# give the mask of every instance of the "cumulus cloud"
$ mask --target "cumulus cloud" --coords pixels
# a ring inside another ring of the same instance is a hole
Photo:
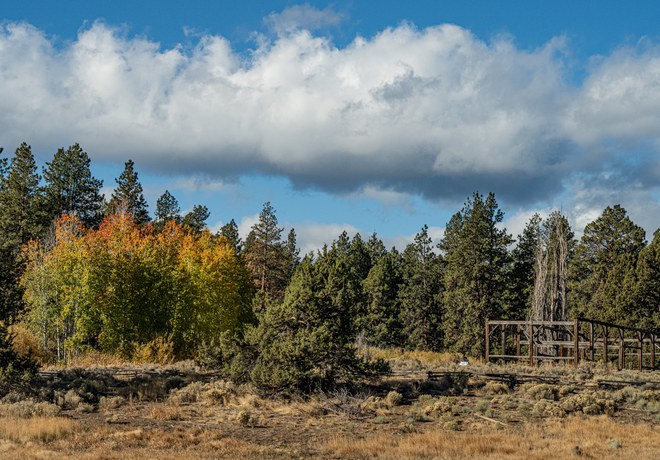
[[[335,24],[342,19],[336,12],[299,5],[269,16],[266,21],[279,35],[261,40],[250,54],[238,54],[223,36],[203,35],[192,49],[182,46],[165,49],[153,41],[101,23],[82,29],[73,42],[55,45],[44,33],[26,23],[7,23],[0,27],[0,142],[10,147],[26,140],[43,149],[79,142],[98,160],[116,161],[132,157],[155,172],[206,175],[218,184],[241,175],[253,173],[288,177],[294,186],[344,194],[361,193],[381,201],[405,204],[407,195],[457,202],[475,190],[496,192],[497,197],[514,206],[548,205],[560,194],[580,195],[584,181],[607,183],[614,202],[632,185],[637,197],[654,197],[660,184],[660,47],[626,48],[594,61],[582,84],[569,83],[568,43],[558,37],[537,50],[522,50],[506,37],[484,42],[463,28],[449,24],[421,29],[405,23],[339,48],[327,38],[309,31]]]

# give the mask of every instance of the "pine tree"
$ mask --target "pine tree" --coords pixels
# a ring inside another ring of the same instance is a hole
[[[138,174],[134,169],[134,161],[129,159],[125,164],[124,172],[116,179],[117,188],[113,191],[106,215],[111,214],[121,211],[125,211],[140,225],[148,223],[150,220],[147,209],[148,206],[143,195],[143,189],[138,178]]]
[[[367,242],[367,248],[370,258],[372,267],[384,256],[387,254],[387,250],[382,240],[378,238],[377,234],[374,231]]]
[[[428,234],[428,227],[424,225],[411,244],[407,246],[402,255],[402,282],[398,295],[403,333],[406,348],[410,349],[429,350],[437,351],[442,347],[443,339],[443,333],[441,327],[443,315],[442,285],[443,269],[444,263],[442,257],[434,253],[432,240]]]
[[[336,304],[333,289],[329,288],[328,272],[313,262],[312,258],[308,256],[302,260],[281,303],[274,303],[260,312],[258,327],[248,327],[243,339],[238,338],[238,345],[230,348],[223,358],[225,371],[236,378],[250,381],[259,387],[272,390],[295,389],[308,392],[318,388],[330,389],[340,380],[354,381],[358,379],[375,375],[375,367],[366,363],[358,357],[353,343],[354,337],[345,333],[344,325],[350,321],[345,304]]]
[[[100,192],[103,182],[91,176],[90,165],[90,160],[87,153],[76,143],[66,149],[62,148],[58,149],[50,163],[46,163],[43,173],[46,184],[44,189],[46,206],[51,220],[65,214],[74,214],[88,226],[96,226],[100,221],[104,197]]]
[[[392,253],[384,253],[371,269],[363,283],[367,304],[366,313],[359,326],[359,330],[363,331],[365,337],[370,344],[381,347],[400,347],[403,343],[403,326],[400,311],[399,287],[403,282],[401,271],[401,257],[394,249]]]
[[[4,180],[7,172],[8,163],[8,159],[6,158],[0,158],[0,187]],[[1,146],[0,149],[0,153],[1,155],[4,150]]]
[[[192,211],[189,212],[183,217],[182,222],[183,225],[189,228],[196,233],[200,233],[206,226],[206,221],[210,215],[210,213],[207,207],[203,205],[194,205]]]
[[[167,190],[158,198],[156,203],[155,220],[154,224],[157,231],[162,231],[166,222],[172,220],[178,223],[181,223],[180,208],[178,202],[174,196]]]
[[[452,217],[445,230],[445,235],[439,246],[445,255],[446,265],[444,280],[445,287],[444,300],[445,311],[443,325],[446,347],[451,350],[475,356],[483,355],[485,350],[483,336],[486,319],[500,317],[504,312],[504,298],[509,260],[508,246],[513,242],[507,231],[496,226],[503,221],[503,212],[499,209],[494,195],[490,192],[486,199],[478,193],[474,193],[472,197],[468,198],[462,210]]]
[[[262,292],[277,298],[282,297],[286,286],[286,274],[287,266],[284,248],[284,244],[281,239],[283,229],[279,227],[275,211],[269,202],[265,202],[259,217],[258,223],[254,224],[246,240],[243,254],[250,270],[256,287]]]
[[[237,225],[234,219],[231,219],[230,222],[222,226],[220,230],[220,234],[225,237],[228,241],[230,245],[234,250],[237,255],[241,255],[243,248],[243,244],[239,234],[239,230]]]
[[[43,210],[43,199],[39,185],[40,178],[37,172],[37,168],[29,145],[23,143],[16,151],[0,189],[0,261],[2,268],[0,275],[0,319],[13,319],[22,307],[22,291],[18,282],[23,269],[22,249],[30,240],[40,238],[44,232],[48,221]]]
[[[629,299],[621,298],[620,294],[624,291],[624,281],[635,271],[638,257],[646,245],[645,231],[630,220],[625,209],[618,204],[613,207],[607,207],[600,217],[586,226],[582,237],[577,245],[569,270],[569,301],[572,317],[582,316],[592,319],[617,323],[629,323],[632,319],[631,312],[625,306],[630,304]]]
[[[513,320],[522,320],[528,318],[531,307],[535,281],[534,268],[537,251],[541,237],[541,217],[535,213],[526,224],[522,234],[518,236],[516,247],[511,251],[511,268],[510,277],[506,294],[507,302],[505,316]]]
[[[653,240],[649,245],[640,252],[636,269],[636,282],[634,302],[637,308],[634,320],[638,327],[654,330],[660,330],[660,229],[655,231]]]
[[[285,274],[286,282],[287,286],[300,262],[300,251],[297,246],[297,239],[295,229],[291,228],[287,236],[287,239],[284,246],[284,256],[286,260],[286,269]]]

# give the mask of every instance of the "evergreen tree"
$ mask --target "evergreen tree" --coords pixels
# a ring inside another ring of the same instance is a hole
[[[365,275],[363,244],[357,235],[352,242],[345,230],[332,244],[328,250],[318,255],[316,266],[324,281],[323,296],[332,303],[336,312],[339,316],[337,323],[343,334],[347,337],[355,338],[357,331],[356,327],[364,313],[365,298],[362,283]]]
[[[534,289],[535,277],[534,267],[541,236],[541,224],[542,220],[539,214],[534,214],[526,224],[523,233],[519,235],[517,245],[511,252],[511,267],[510,278],[506,294],[507,302],[505,316],[513,320],[521,320],[529,317]]]
[[[653,240],[649,245],[640,252],[636,269],[636,287],[635,304],[637,307],[635,322],[639,327],[654,330],[660,330],[660,229],[655,231]]]
[[[387,250],[383,242],[378,237],[374,231],[367,242],[367,248],[370,258],[372,267],[384,256],[387,254]]]
[[[140,225],[148,223],[150,220],[147,209],[148,206],[143,195],[143,189],[138,178],[138,174],[134,169],[134,161],[129,159],[125,164],[124,172],[116,179],[117,187],[113,192],[108,207],[107,214],[112,214],[121,211],[125,211]]]
[[[345,333],[344,325],[351,320],[345,317],[347,313],[345,306],[334,302],[332,289],[328,289],[327,271],[321,270],[308,255],[301,262],[281,303],[274,303],[260,312],[258,327],[248,327],[242,339],[238,337],[238,345],[225,348],[222,359],[226,373],[240,380],[250,380],[254,385],[272,390],[293,389],[308,391],[318,388],[330,388],[339,380],[352,380],[375,375],[375,369],[357,356],[352,336]]]
[[[441,348],[443,341],[443,334],[441,328],[443,313],[442,286],[443,267],[444,263],[442,257],[434,253],[432,240],[428,234],[428,228],[425,224],[415,237],[414,242],[408,245],[402,254],[402,282],[398,295],[403,333],[406,348],[410,349],[429,350],[437,351]]]
[[[230,245],[234,250],[237,255],[241,255],[243,248],[243,244],[239,234],[239,230],[237,225],[234,219],[231,219],[230,222],[221,227],[220,234],[225,237],[228,241]]]
[[[19,281],[23,268],[22,248],[31,240],[40,238],[44,232],[48,220],[43,212],[43,200],[39,185],[40,180],[30,146],[24,142],[16,151],[0,188],[0,262],[2,266],[0,273],[0,319],[13,319],[22,307],[22,291],[19,285]]]
[[[62,148],[58,149],[50,163],[46,163],[43,173],[46,184],[44,190],[48,215],[51,220],[64,214],[74,214],[88,226],[96,226],[100,221],[104,197],[100,192],[103,182],[91,176],[90,165],[90,160],[87,153],[76,143],[66,149]]]
[[[183,218],[182,223],[196,233],[200,233],[206,226],[206,221],[210,215],[210,213],[207,207],[203,205],[194,205],[192,211],[188,212]]]
[[[261,291],[271,296],[278,298],[283,296],[286,285],[286,279],[287,265],[283,243],[281,237],[283,229],[279,227],[275,211],[269,202],[266,202],[259,216],[258,222],[254,224],[246,240],[243,254],[250,270],[256,287]]]
[[[371,269],[363,284],[367,303],[366,312],[359,326],[359,330],[363,331],[365,337],[370,344],[381,347],[400,347],[403,343],[403,326],[401,320],[399,294],[399,287],[403,281],[401,273],[401,257],[394,249],[392,252],[383,254]]]
[[[8,163],[8,159],[6,158],[0,158],[0,185],[1,185],[5,178],[7,171]],[[1,146],[0,149],[0,153],[1,155],[4,150]]]
[[[162,231],[167,221],[172,220],[178,223],[181,223],[180,208],[178,202],[174,196],[167,190],[158,198],[156,203],[155,220],[154,224],[157,230]]]
[[[605,209],[600,217],[586,226],[582,237],[577,245],[569,270],[569,303],[573,317],[583,316],[592,319],[617,323],[630,323],[632,319],[629,300],[620,296],[624,291],[624,282],[635,271],[638,257],[646,244],[644,230],[632,222],[623,207],[616,205]]]
[[[445,235],[439,246],[445,255],[446,265],[444,277],[444,302],[445,310],[443,324],[447,349],[475,356],[483,355],[485,349],[483,337],[486,318],[500,317],[504,312],[504,298],[509,260],[508,246],[512,243],[512,238],[506,231],[496,226],[503,221],[503,212],[499,209],[494,195],[490,192],[486,199],[478,193],[474,193],[472,197],[468,198],[462,210],[452,217],[445,230]]]
[[[291,279],[296,269],[300,262],[300,251],[297,246],[297,239],[295,230],[292,228],[288,233],[286,242],[284,246],[284,253],[286,260],[286,271],[285,275],[287,286]]]

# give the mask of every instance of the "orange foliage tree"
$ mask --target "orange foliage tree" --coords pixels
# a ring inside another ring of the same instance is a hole
[[[210,232],[193,233],[174,221],[168,222],[162,232],[156,233],[151,226],[138,226],[128,213],[119,212],[106,218],[97,230],[85,229],[76,216],[64,216],[57,221],[50,236],[42,242],[30,242],[25,251],[28,264],[22,281],[28,306],[24,321],[41,340],[42,347],[62,360],[89,347],[130,357],[138,347],[156,340],[166,340],[173,345],[175,354],[180,357],[193,356],[201,344],[211,341],[223,331],[235,331],[252,320],[251,305],[253,290],[247,270],[224,237],[213,237]]]

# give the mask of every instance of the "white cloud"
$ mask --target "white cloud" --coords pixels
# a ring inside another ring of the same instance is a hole
[[[351,237],[360,231],[359,229],[349,224],[326,224],[311,222],[307,222],[302,224],[296,225],[295,229],[296,233],[298,246],[302,254],[306,254],[310,252],[314,252],[322,248],[325,243],[329,245],[345,230]]]
[[[253,225],[255,225],[259,220],[259,213],[250,215],[244,216],[237,224],[240,237],[241,237],[244,241],[251,230]]]
[[[196,175],[198,176],[194,176],[182,177],[175,180],[173,186],[175,188],[193,192],[206,191],[211,192],[215,192],[223,190],[227,187],[227,184],[222,180],[205,177]]]
[[[357,193],[394,206],[407,206],[410,194],[458,202],[474,190],[494,191],[505,203],[514,205],[551,204],[560,193],[574,196],[576,215],[590,216],[594,208],[579,180],[585,176],[614,186],[597,188],[612,202],[639,199],[656,206],[660,177],[660,47],[623,48],[594,62],[582,84],[568,83],[569,61],[563,57],[569,45],[560,37],[533,51],[522,50],[506,37],[486,43],[459,26],[443,25],[419,30],[409,23],[384,30],[371,38],[358,37],[345,48],[338,48],[327,38],[314,35],[308,30],[335,24],[341,16],[330,9],[318,10],[306,5],[287,9],[266,19],[272,27],[287,31],[272,39],[264,38],[250,55],[237,54],[225,38],[205,34],[191,50],[181,46],[165,49],[155,42],[100,23],[81,30],[76,40],[56,46],[44,33],[26,23],[6,23],[0,27],[0,139],[8,151],[25,139],[39,151],[52,151],[59,146],[79,142],[97,160],[122,161],[130,157],[155,172],[208,177],[212,187],[221,187],[224,179],[250,173],[287,176],[296,187],[310,187],[336,193]],[[646,217],[652,226],[659,226],[658,217]],[[633,183],[634,195],[624,191]]]
[[[512,235],[515,238],[522,234],[526,225],[534,214],[538,213],[541,218],[544,219],[549,215],[550,211],[546,209],[522,209],[511,215],[505,215],[505,219],[501,226],[501,227],[506,228],[508,234]]]
[[[290,33],[301,29],[314,30],[337,25],[344,19],[344,15],[328,7],[322,10],[314,7],[308,4],[294,5],[286,8],[282,11],[278,13],[272,13],[264,19],[264,23],[273,31],[279,34]]]
[[[401,192],[391,189],[382,189],[371,185],[367,185],[362,190],[355,194],[357,196],[361,196],[378,202],[386,206],[402,208],[409,212],[413,212],[414,208],[410,194]]]

